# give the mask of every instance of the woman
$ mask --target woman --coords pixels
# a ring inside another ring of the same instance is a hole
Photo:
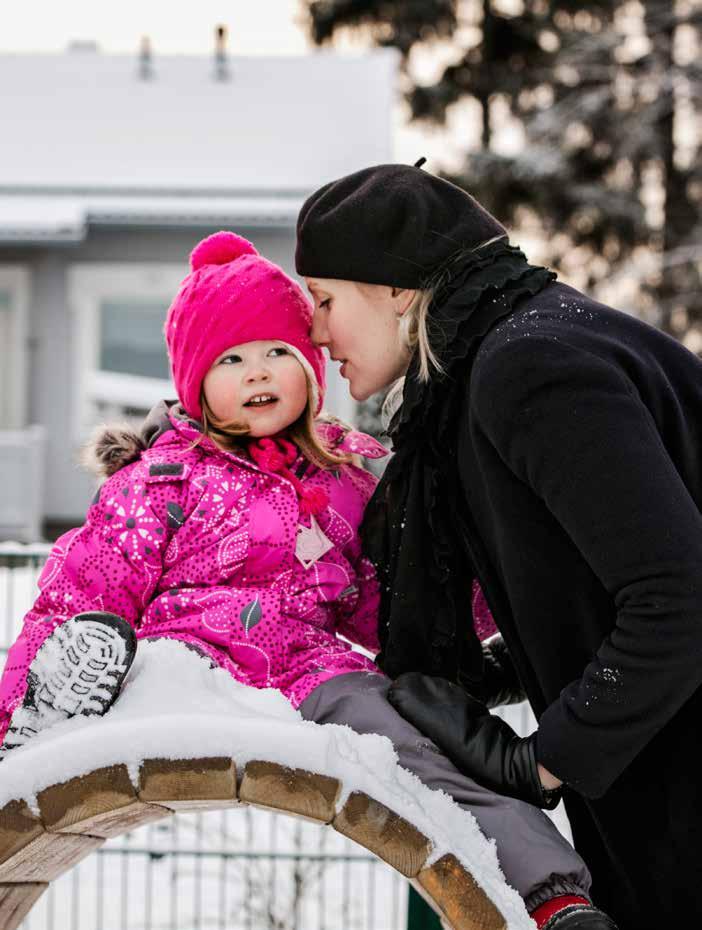
[[[306,200],[298,221],[297,272],[304,276],[316,303],[313,338],[341,363],[354,398],[362,400],[406,374],[400,405],[389,426],[396,452],[368,508],[366,545],[385,582],[381,618],[382,667],[397,680],[392,691],[394,706],[439,745],[465,773],[497,791],[545,805],[562,789],[577,848],[593,871],[593,897],[626,929],[647,930],[702,917],[702,865],[695,843],[702,820],[702,797],[692,759],[702,708],[702,363],[677,342],[644,323],[581,295],[509,245],[504,228],[469,195],[415,167],[386,165],[363,170],[326,185]],[[466,692],[480,692],[483,660],[469,617],[471,579],[477,576],[539,722],[537,733],[522,741]]]

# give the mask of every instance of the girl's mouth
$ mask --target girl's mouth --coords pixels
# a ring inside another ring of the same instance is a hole
[[[243,406],[254,409],[259,408],[268,407],[276,403],[277,399],[274,395],[265,393],[267,394],[262,394],[256,395],[246,402],[245,402]]]

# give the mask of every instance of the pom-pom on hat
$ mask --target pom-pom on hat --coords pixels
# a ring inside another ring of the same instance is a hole
[[[312,343],[310,336],[313,308],[301,288],[276,265],[263,257],[248,240],[231,232],[220,231],[202,240],[193,250],[190,257],[191,272],[185,278],[167,313],[164,329],[175,387],[181,402],[188,415],[196,419],[202,419],[200,396],[203,379],[218,356],[230,346],[258,340],[279,340],[287,344],[303,366],[313,389],[316,414],[321,409],[325,387],[325,362],[321,350]]]

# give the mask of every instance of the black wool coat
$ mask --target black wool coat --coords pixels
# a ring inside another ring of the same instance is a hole
[[[539,721],[536,756],[549,770],[567,783],[566,802],[576,845],[593,872],[595,899],[618,919],[621,930],[658,930],[677,918],[702,920],[702,781],[696,760],[702,727],[702,362],[675,340],[639,320],[598,303],[556,281],[523,302],[484,336],[466,379],[465,397],[456,423],[462,533],[468,553]]]

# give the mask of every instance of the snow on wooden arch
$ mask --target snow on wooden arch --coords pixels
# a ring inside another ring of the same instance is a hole
[[[53,880],[86,857],[107,839],[181,811],[217,809],[247,804],[323,823],[364,847],[405,876],[453,930],[523,930],[532,925],[518,895],[503,882],[493,847],[481,836],[473,819],[439,792],[433,792],[397,765],[391,745],[383,737],[357,734],[345,727],[321,726],[302,720],[279,694],[242,687],[221,671],[212,672],[201,659],[176,644],[159,642],[142,646],[121,698],[106,717],[69,721],[45,732],[0,764],[0,930],[15,930]]]
[[[405,819],[362,792],[352,792],[338,814],[335,808],[342,787],[336,778],[254,759],[246,765],[237,791],[236,763],[226,757],[194,760],[149,759],[143,762],[135,789],[125,765],[110,766],[45,789],[38,795],[39,817],[23,802],[11,801],[0,812],[0,929],[15,930],[51,881],[91,853],[107,839],[178,812],[227,807],[245,803],[325,823],[366,848],[407,877],[454,930],[504,930],[508,924],[497,908],[453,855],[447,854],[431,866],[425,865],[433,844]]]

